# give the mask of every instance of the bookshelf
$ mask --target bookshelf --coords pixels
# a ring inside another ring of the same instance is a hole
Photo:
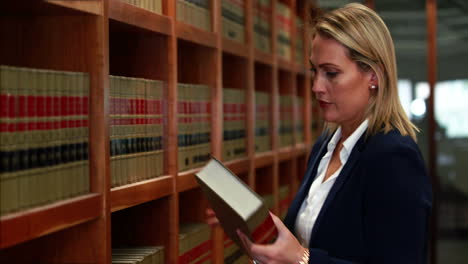
[[[261,195],[270,195],[273,212],[279,214],[289,201],[282,196],[282,187],[287,185],[289,189],[288,199],[293,195],[304,171],[308,153],[319,131],[320,123],[310,90],[311,80],[306,64],[295,58],[296,50],[295,35],[303,35],[303,55],[307,50],[307,29],[297,30],[291,18],[290,35],[290,60],[277,54],[278,25],[274,22],[278,0],[256,0],[233,1],[243,8],[243,42],[227,37],[222,32],[222,1],[185,2],[205,15],[202,26],[192,23],[201,20],[178,17],[176,0],[161,0],[161,14],[118,0],[27,0],[23,1],[0,1],[0,64],[28,69],[83,73],[89,75],[87,168],[82,171],[89,183],[87,191],[73,196],[5,213],[0,216],[0,263],[111,263],[113,248],[151,246],[164,246],[165,263],[182,263],[186,257],[180,257],[181,233],[202,229],[191,229],[185,224],[204,221],[204,211],[208,206],[194,177],[208,152],[223,160],[224,143],[223,96],[225,88],[241,91],[244,97],[242,102],[244,147],[243,155],[225,161],[228,168]],[[219,227],[205,234],[210,253],[201,257],[213,263],[223,263],[228,256],[233,261],[235,251]],[[146,159],[134,159],[134,173],[128,170],[129,165],[116,165],[115,143],[123,139],[132,151],[117,153],[123,157],[144,155]],[[153,136],[147,136],[152,121],[158,124],[160,158],[157,172],[149,165],[158,158],[148,155]],[[290,136],[288,144],[282,144],[279,133],[284,109],[280,99],[283,94],[291,97],[287,114]],[[115,120],[119,118],[133,120],[131,124],[146,128],[129,132],[126,139],[115,135]],[[200,145],[194,162],[184,168],[181,159],[182,139],[187,143]],[[292,19],[297,15],[303,17],[310,4],[304,0],[281,1],[282,5],[290,7]],[[254,44],[259,4],[263,18],[271,27],[263,32],[263,41],[259,47]],[[124,169],[135,178],[115,186],[112,176]],[[131,109],[147,109],[140,112],[116,113],[115,108],[124,100]],[[187,131],[179,123],[182,114],[184,118],[202,120]],[[115,92],[114,86],[123,89],[135,89],[135,95],[128,98]],[[186,101],[192,112],[181,112],[180,103]],[[114,76],[125,80],[115,86]],[[150,175],[140,176],[142,166]],[[150,85],[158,81],[159,89]],[[158,98],[151,97],[156,88]],[[145,83],[145,90],[137,84]],[[202,141],[208,134],[209,142]],[[298,125],[300,119],[304,120],[302,126]]]

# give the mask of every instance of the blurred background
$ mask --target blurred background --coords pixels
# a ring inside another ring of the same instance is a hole
[[[434,187],[436,201],[434,223],[432,229],[433,234],[432,249],[432,263],[468,264],[468,59],[468,0],[364,0],[358,1],[371,7],[379,13],[388,26],[393,38],[396,50],[398,69],[400,98],[406,112],[411,119],[421,130],[418,136],[418,143],[424,155]],[[332,0],[318,0],[314,3],[322,9],[334,9],[354,1]]]

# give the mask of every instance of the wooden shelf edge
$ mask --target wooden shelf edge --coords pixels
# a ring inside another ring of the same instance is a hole
[[[59,6],[83,12],[96,15],[102,15],[102,1],[96,0],[76,0],[72,1],[68,0],[43,0],[47,3],[48,3]]]
[[[10,247],[23,242],[27,241],[61,230],[98,218],[102,211],[101,194],[94,193],[56,202],[51,204],[4,216],[0,218],[0,249]]]
[[[176,36],[181,39],[201,45],[212,48],[217,48],[217,34],[210,32],[205,31],[179,21],[175,21]]]
[[[158,199],[162,197],[167,196],[173,193],[173,180],[171,176],[161,176],[156,178],[143,181],[118,187],[111,189],[111,212],[113,212],[127,208],[150,201]]]
[[[274,162],[274,157],[275,155],[273,151],[267,151],[269,152],[260,153],[256,153],[255,156],[255,168],[260,168],[268,166],[273,164]]]
[[[284,147],[278,150],[278,160],[279,162],[292,159],[295,158],[295,148],[291,146],[287,146],[289,147]]]
[[[171,24],[172,22],[170,18],[129,4],[122,2],[119,0],[111,0],[109,3],[109,18],[116,21],[146,29],[154,32],[159,33],[166,35],[171,35]]]
[[[197,169],[193,169],[181,172],[178,173],[177,182],[177,192],[182,192],[195,188],[199,186],[195,178],[195,173],[196,173],[201,169],[199,168],[195,168]]]
[[[301,156],[305,154],[308,154],[309,150],[309,149],[306,143],[297,143],[295,147],[296,149],[296,155],[297,157]]]
[[[277,58],[277,62],[278,68],[284,71],[296,73],[297,70],[296,65],[297,64],[292,63],[292,62],[278,56]]]
[[[247,45],[228,39],[224,38],[222,40],[222,46],[223,52],[229,53],[243,58],[248,58],[249,54],[249,50]]]
[[[272,55],[255,49],[254,56],[256,62],[264,64],[269,66],[273,66],[274,60]]]
[[[295,70],[297,74],[302,75],[302,76],[307,77],[307,72],[310,70],[308,69],[303,65],[297,63],[293,63],[296,65],[294,66],[296,70]]]
[[[236,175],[247,172],[249,168],[249,160],[247,157],[243,157],[245,158],[242,158],[230,161],[224,162],[226,167],[230,170]]]

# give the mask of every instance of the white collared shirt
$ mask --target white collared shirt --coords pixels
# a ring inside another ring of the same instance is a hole
[[[303,202],[297,216],[295,226],[295,233],[299,241],[304,247],[308,247],[311,233],[317,218],[331,189],[340,173],[346,163],[353,148],[368,127],[368,120],[364,120],[361,124],[343,143],[343,147],[339,154],[341,165],[325,182],[323,180],[327,171],[328,166],[336,146],[341,138],[341,127],[339,127],[328,144],[327,148],[327,152],[322,158],[319,164],[317,172],[317,176],[313,182],[309,190],[308,195]]]

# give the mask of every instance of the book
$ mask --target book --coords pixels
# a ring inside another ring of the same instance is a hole
[[[222,227],[227,235],[247,254],[248,254],[237,234],[236,230],[239,229],[255,243],[267,243],[273,240],[277,235],[277,230],[271,217],[267,206],[263,200],[233,173],[220,162],[213,157],[196,175],[196,179],[216,214]]]

